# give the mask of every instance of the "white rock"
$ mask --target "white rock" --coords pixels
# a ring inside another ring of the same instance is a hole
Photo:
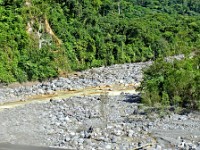
[[[110,144],[106,144],[108,145],[105,145],[105,149],[112,149],[112,146]]]

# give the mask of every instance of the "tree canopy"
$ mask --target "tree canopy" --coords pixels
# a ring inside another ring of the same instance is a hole
[[[194,58],[186,58],[182,60],[175,60],[171,62],[167,62],[164,60],[156,60],[152,66],[144,71],[144,79],[141,85],[142,96],[143,102],[151,106],[156,106],[154,105],[160,104],[164,106],[171,106],[169,105],[184,107],[192,109],[200,109],[200,55],[195,55]]]
[[[193,0],[42,0],[0,0],[0,78],[0,82],[13,82],[17,81],[21,82],[31,80],[41,80],[58,76],[63,73],[72,70],[77,70],[118,63],[145,61],[151,59],[155,59],[180,53],[189,53],[200,48],[200,15],[200,2]]]

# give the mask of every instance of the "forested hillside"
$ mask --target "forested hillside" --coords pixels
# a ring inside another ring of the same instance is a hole
[[[48,78],[54,77],[72,70],[77,70],[105,65],[109,65],[119,63],[143,61],[180,53],[184,53],[188,54],[192,51],[198,51],[200,46],[200,2],[195,0],[0,0],[0,82],[13,82],[17,81],[21,82],[29,80],[42,80]]]

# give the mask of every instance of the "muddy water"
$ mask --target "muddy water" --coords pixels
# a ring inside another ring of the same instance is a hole
[[[34,103],[38,103],[47,102],[50,100],[54,100],[59,99],[72,97],[77,96],[84,96],[99,95],[106,92],[110,95],[114,96],[117,95],[121,95],[119,94],[123,92],[125,93],[136,94],[139,92],[136,92],[136,85],[132,84],[126,84],[128,85],[120,84],[112,84],[114,85],[109,85],[94,87],[89,87],[78,90],[68,91],[56,91],[56,92],[52,94],[42,95],[37,95],[29,97],[25,100],[21,101],[22,100],[17,100],[14,102],[10,102],[0,105],[0,111],[4,110],[5,109],[12,108],[25,105],[25,104]]]

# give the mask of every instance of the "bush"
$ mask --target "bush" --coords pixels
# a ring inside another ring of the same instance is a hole
[[[142,101],[147,104],[153,106],[158,103],[160,103],[164,106],[168,106],[170,105],[184,107],[194,109],[200,109],[200,74],[199,67],[200,57],[198,56],[193,57],[195,58],[189,58],[182,60],[179,61],[175,60],[171,63],[164,60],[156,60],[153,65],[148,68],[149,69],[144,70],[144,80],[142,81],[140,89],[142,94]]]

